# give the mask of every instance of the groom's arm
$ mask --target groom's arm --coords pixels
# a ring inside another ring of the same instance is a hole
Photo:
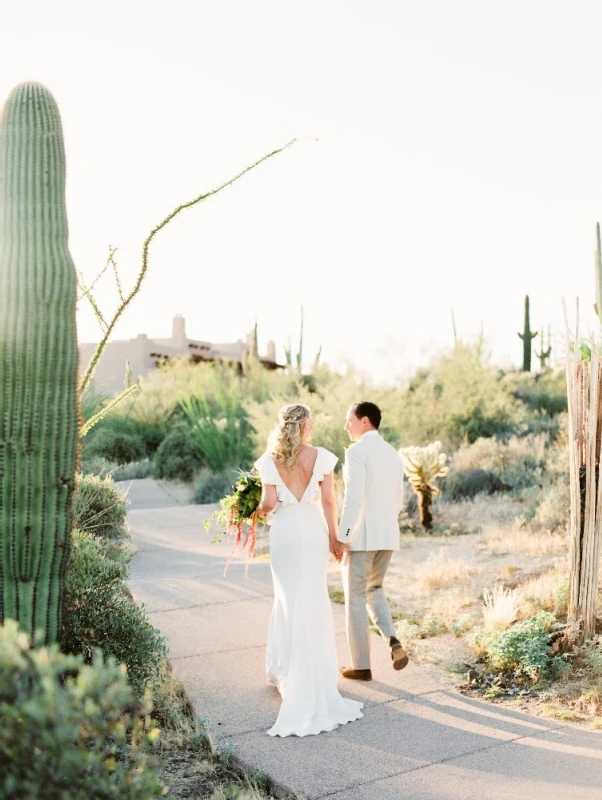
[[[346,545],[352,544],[354,531],[362,509],[365,494],[367,474],[365,461],[354,448],[348,448],[346,455],[346,474],[345,493],[340,524],[339,523],[338,540]]]

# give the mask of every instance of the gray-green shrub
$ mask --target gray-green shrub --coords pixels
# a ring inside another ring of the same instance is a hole
[[[61,639],[62,649],[67,653],[83,655],[86,662],[91,662],[95,648],[101,649],[105,656],[111,656],[126,665],[128,679],[137,696],[142,696],[144,689],[159,678],[162,659],[166,656],[165,640],[147,619],[143,608],[133,604],[124,585],[127,569],[124,556],[110,557],[102,540],[76,530],[72,535],[70,557],[65,590],[65,606]]]
[[[461,476],[479,471],[495,476],[500,484],[494,491],[506,489],[520,490],[541,484],[546,471],[547,453],[547,438],[544,434],[521,437],[513,436],[505,442],[494,438],[480,438],[471,444],[462,446],[455,454],[452,461],[452,469],[443,490],[452,488],[454,481],[459,485],[462,480]]]
[[[83,475],[79,474],[77,478],[73,498],[73,524],[75,528],[105,538],[118,538],[124,535],[125,531],[126,503],[122,494],[116,488],[113,480],[109,475],[103,478],[91,474]]]
[[[227,470],[223,472],[217,473],[205,468],[199,474],[195,482],[194,489],[194,503],[203,504],[217,503],[226,495],[231,493],[234,482],[235,484],[237,474],[235,470]]]
[[[43,798],[47,800],[142,800],[163,795],[163,787],[149,765],[144,745],[159,731],[148,726],[146,720],[151,708],[150,699],[137,700],[128,684],[124,668],[96,652],[91,664],[85,665],[82,658],[61,653],[56,646],[40,649],[30,649],[27,635],[19,631],[15,622],[9,619],[0,630],[0,800]]]
[[[166,436],[156,452],[154,461],[156,477],[172,480],[190,481],[196,473],[205,463],[203,453],[198,441],[186,425],[178,425]]]
[[[498,476],[489,471],[481,469],[467,470],[452,470],[446,478],[443,488],[443,498],[456,501],[466,498],[473,498],[479,494],[493,494],[497,492],[508,491],[511,487],[503,483]]]
[[[141,460],[146,454],[146,449],[142,441],[130,433],[116,430],[108,424],[103,425],[102,421],[84,438],[84,452],[86,457],[99,456],[119,465]]]
[[[476,649],[483,654],[488,667],[515,678],[526,679],[534,682],[545,676],[560,673],[569,669],[567,662],[560,656],[552,656],[549,647],[549,631],[556,618],[551,612],[541,611],[534,616],[517,623],[505,630],[479,631],[468,637]]]

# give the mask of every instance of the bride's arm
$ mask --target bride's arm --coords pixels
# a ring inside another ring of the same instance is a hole
[[[333,473],[325,475],[321,485],[321,497],[322,505],[327,524],[331,551],[337,560],[341,555],[338,551],[344,547],[337,541],[337,509],[336,498],[334,490],[334,484]]]
[[[274,485],[264,483],[262,486],[262,494],[260,502],[256,510],[256,512],[260,518],[265,518],[268,514],[274,510],[278,502],[276,486]]]

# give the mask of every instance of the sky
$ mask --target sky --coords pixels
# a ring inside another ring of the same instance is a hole
[[[125,287],[135,282],[144,238],[174,207],[223,182],[262,155],[297,137],[298,142],[207,202],[184,212],[156,237],[143,287],[116,327],[115,338],[170,336],[172,316],[184,314],[189,337],[221,342],[244,338],[257,319],[261,351],[269,339],[276,340],[281,358],[287,337],[298,338],[301,305],[305,314],[305,350],[307,366],[321,345],[324,360],[338,369],[349,363],[380,381],[400,378],[452,343],[452,308],[460,338],[474,340],[482,327],[496,364],[521,366],[524,295],[530,294],[532,327],[562,331],[562,296],[574,315],[575,298],[580,297],[582,330],[593,330],[595,222],[602,219],[602,5],[592,0],[489,0],[303,0],[219,0],[118,0],[94,4],[73,0],[0,0],[2,31],[0,50],[0,103],[21,80],[39,80],[53,92],[62,114],[67,156],[67,195],[71,251],[78,270],[89,283],[104,265],[109,244],[115,247]],[[97,341],[100,328],[84,300],[77,314],[80,342]],[[107,275],[94,291],[108,317],[117,302],[112,281]]]

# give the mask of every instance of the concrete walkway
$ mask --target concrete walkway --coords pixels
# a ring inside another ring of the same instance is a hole
[[[497,800],[521,797],[548,800],[599,800],[602,795],[602,734],[571,727],[465,697],[442,685],[423,667],[411,663],[403,672],[394,673],[381,637],[373,636],[373,681],[363,685],[341,680],[341,690],[348,696],[365,702],[365,718],[331,732],[304,738],[271,738],[265,733],[277,716],[280,696],[264,677],[264,648],[272,597],[269,562],[254,560],[246,580],[242,562],[232,562],[226,579],[222,575],[230,546],[212,544],[201,523],[211,510],[204,506],[174,505],[174,498],[158,489],[151,479],[125,483],[131,503],[128,518],[137,552],[131,563],[130,587],[137,602],[144,604],[152,623],[167,637],[172,665],[183,683],[197,715],[209,718],[218,742],[233,746],[236,757],[253,768],[264,770],[280,787],[314,798],[334,800],[386,800],[402,798],[421,800]],[[340,664],[347,662],[342,607],[334,606]]]

